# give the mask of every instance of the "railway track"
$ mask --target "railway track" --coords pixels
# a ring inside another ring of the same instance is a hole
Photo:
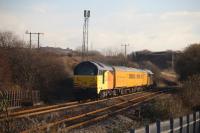
[[[136,94],[132,94],[133,96],[135,95],[135,97],[126,100],[122,100],[122,101],[116,104],[111,105],[90,111],[85,113],[80,113],[79,115],[69,116],[71,115],[66,115],[61,119],[53,121],[43,125],[37,126],[33,128],[24,131],[21,133],[28,133],[41,131],[39,132],[45,132],[48,130],[50,130],[52,132],[66,132],[72,129],[80,127],[88,124],[94,122],[101,120],[120,112],[132,107],[134,107],[142,103],[152,99],[158,96],[163,95],[162,91],[158,91],[156,92],[142,92],[141,95],[136,96],[137,95]],[[89,103],[98,102],[100,101],[92,101],[94,102],[82,103],[89,105]],[[112,99],[122,97],[124,97],[125,96],[121,96],[117,97],[109,98]],[[101,101],[108,100],[106,99],[102,99],[104,100],[99,100]],[[65,128],[60,128],[64,125]],[[127,95],[131,95],[131,94],[129,94]]]
[[[35,108],[23,110],[18,111],[10,113],[8,118],[4,118],[7,116],[5,115],[1,115],[0,117],[0,121],[4,121],[5,119],[9,120],[10,119],[14,119],[26,117],[32,117],[40,115],[42,115],[50,113],[64,110],[77,107],[85,105],[96,104],[94,103],[104,102],[109,100],[113,100],[119,98],[126,97],[124,96],[136,95],[140,93],[144,93],[142,92],[138,92],[136,93],[123,95],[115,97],[113,97],[105,99],[98,100],[87,102],[79,103],[81,102],[76,101],[72,102],[68,102],[60,104],[50,105],[51,106],[46,106]]]
[[[20,110],[13,112],[9,113],[9,117],[12,117],[12,119],[16,118],[20,118],[26,116],[31,116],[35,114],[35,112],[39,112],[37,113],[36,114],[36,115],[42,113],[43,111],[50,110],[63,107],[67,106],[71,106],[79,103],[76,101],[74,102],[67,102],[65,103],[52,105],[39,107],[33,108],[28,109]],[[0,117],[0,121],[4,120],[6,116],[7,115],[2,115],[1,113]]]

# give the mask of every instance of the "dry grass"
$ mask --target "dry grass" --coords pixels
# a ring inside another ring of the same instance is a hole
[[[171,117],[177,117],[182,116],[190,112],[190,109],[186,106],[184,104],[181,98],[178,96],[170,94],[168,94],[163,97],[159,97],[157,98],[152,102],[148,104],[141,108],[142,112],[141,114],[144,120],[147,120],[151,122],[155,122],[158,119],[162,120],[169,119]]]

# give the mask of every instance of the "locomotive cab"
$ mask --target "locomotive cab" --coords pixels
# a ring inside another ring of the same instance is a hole
[[[76,66],[74,70],[74,89],[75,93],[78,98],[89,98],[98,97],[98,95],[100,91],[108,88],[108,80],[114,80],[109,78],[109,75],[110,77],[109,71],[112,70],[112,67],[109,67],[101,63],[90,61],[84,61]]]

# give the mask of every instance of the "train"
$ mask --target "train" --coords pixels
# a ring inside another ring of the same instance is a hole
[[[154,85],[153,72],[149,70],[144,69],[139,69],[122,66],[110,66],[100,62],[94,61],[83,61],[76,65],[74,69],[74,78],[73,76],[74,91],[77,98],[97,98],[95,97],[103,98],[111,96],[121,95],[138,91],[146,88],[150,88]]]

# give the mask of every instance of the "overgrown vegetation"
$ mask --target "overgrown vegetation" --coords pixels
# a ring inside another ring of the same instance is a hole
[[[0,109],[1,115],[5,115],[5,119],[6,118],[2,125],[2,126],[6,128],[1,129],[4,131],[2,132],[9,133],[11,132],[10,123],[8,119],[9,115],[8,104],[8,100],[6,99],[8,99],[0,90]]]
[[[15,35],[11,32],[7,31],[3,32],[0,32],[0,47],[3,48],[19,48],[26,47],[27,45]]]
[[[166,96],[157,98],[150,103],[142,107],[141,112],[142,110],[141,114],[144,120],[146,120],[150,122],[154,122],[159,119],[161,120],[165,120],[170,118],[171,117],[175,118],[178,117],[182,116],[186,114],[190,111],[185,105],[180,97],[176,95],[168,95]]]
[[[186,105],[191,108],[195,110],[199,110],[200,108],[200,99],[199,101],[200,97],[200,74],[196,74],[198,75],[193,75],[188,77],[188,79],[183,82],[183,87],[181,91],[180,92],[183,100]]]
[[[177,59],[175,68],[177,73],[179,74],[179,78],[182,82],[183,86],[181,90],[180,89],[180,94],[185,104],[190,108],[195,109],[199,109],[200,103],[199,101],[200,97],[200,57],[200,44],[192,44],[184,50],[182,54],[181,53],[178,59]]]
[[[18,40],[12,33],[8,32],[1,32],[0,35],[0,89],[6,89],[17,88],[14,86],[19,86],[20,89],[33,90],[35,89],[40,90],[42,100],[49,101],[53,99],[61,99],[65,97],[66,98],[67,93],[71,91],[67,91],[72,88],[71,71],[71,67],[64,65],[63,59],[55,54],[47,53],[42,52],[40,49],[32,49],[26,48],[27,45],[22,41]]]
[[[190,76],[191,76],[195,74],[199,74],[200,72],[200,44],[194,44],[192,45],[191,45],[184,50],[179,56],[176,62],[175,69],[178,74],[179,74],[180,78],[180,80],[185,80]]]
[[[148,124],[154,122],[159,119],[161,120],[165,120],[170,118],[171,117],[175,118],[178,117],[183,116],[190,113],[194,111],[199,111],[200,107],[200,75],[200,44],[193,44],[188,47],[180,54],[176,60],[175,69],[177,73],[179,76],[179,80],[181,81],[182,85],[178,91],[174,91],[177,93],[173,93],[166,96],[157,98],[143,106],[142,105],[141,112],[142,122]],[[159,75],[160,75],[159,70],[158,68],[147,61],[148,62],[140,62],[139,64],[144,67],[148,68],[152,70]],[[155,71],[158,70],[157,72]]]

